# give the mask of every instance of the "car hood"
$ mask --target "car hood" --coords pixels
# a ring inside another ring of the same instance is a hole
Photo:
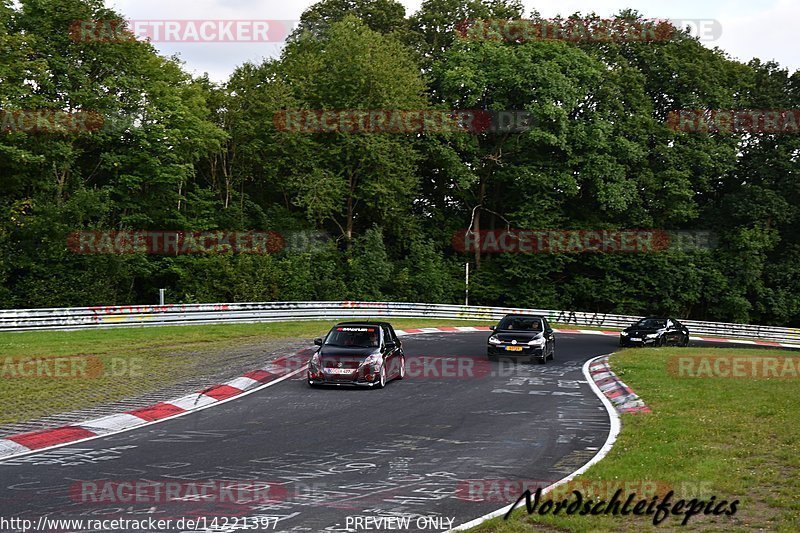
[[[633,327],[629,327],[623,331],[627,332],[632,335],[644,335],[648,334],[659,333],[663,331],[663,328],[653,328]]]
[[[528,342],[534,338],[542,334],[542,332],[509,331],[498,331],[493,334],[500,340],[503,341],[509,341],[516,340],[519,342]]]
[[[370,355],[379,351],[377,348],[353,348],[329,346],[322,346],[318,352],[322,358],[333,358],[356,359],[364,359]]]

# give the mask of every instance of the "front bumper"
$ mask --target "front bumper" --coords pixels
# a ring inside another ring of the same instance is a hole
[[[645,346],[651,344],[655,344],[659,341],[658,337],[654,338],[638,337],[630,338],[632,337],[624,337],[620,336],[620,346]]]
[[[525,344],[511,345],[495,345],[489,344],[487,347],[487,355],[493,356],[516,357],[537,357],[541,358],[543,355],[544,347],[538,346],[530,346]],[[506,349],[506,346],[513,346],[523,348],[520,350],[511,351]]]
[[[380,369],[368,372],[363,368],[359,368],[351,374],[342,375],[340,374],[333,374],[323,371],[318,371],[313,373],[309,370],[307,373],[307,379],[310,385],[350,386],[364,386],[371,387],[380,382]]]
[[[367,387],[371,387],[375,386],[376,382],[357,381],[339,380],[335,381],[320,379],[313,379],[309,378],[307,382],[311,385],[328,386],[346,386]]]

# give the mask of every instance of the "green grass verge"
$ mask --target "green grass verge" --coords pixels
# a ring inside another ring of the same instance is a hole
[[[650,530],[799,531],[800,524],[800,379],[761,379],[693,378],[679,377],[670,372],[670,358],[683,355],[799,357],[797,352],[781,351],[757,352],[746,349],[651,348],[626,350],[611,357],[612,368],[653,410],[652,414],[622,414],[622,431],[610,454],[577,479],[576,487],[595,487],[603,494],[614,493],[607,487],[642,487],[648,483],[674,488],[676,499],[687,498],[741,500],[737,511],[732,517],[695,515],[684,528],[679,525],[682,518],[669,517],[656,528],[652,524],[652,517],[618,516],[577,516],[528,515],[523,504],[508,521],[496,519],[477,527],[472,531],[507,533],[535,530],[556,531],[635,531]]]
[[[44,358],[92,355],[101,361],[103,371],[94,377],[91,364],[85,374],[76,371],[77,379],[18,378],[13,376],[14,364],[1,374],[0,381],[0,424],[12,423],[115,401],[154,391],[192,377],[199,373],[197,366],[202,363],[204,357],[213,357],[216,352],[247,346],[269,345],[273,340],[310,339],[325,333],[336,322],[332,320],[263,323],[157,327],[94,329],[75,331],[0,332],[0,365],[11,358],[27,357]],[[489,321],[469,321],[418,319],[392,319],[395,328],[430,327],[449,325],[488,325]]]

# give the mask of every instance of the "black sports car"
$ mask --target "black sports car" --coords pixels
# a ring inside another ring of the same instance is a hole
[[[490,360],[496,359],[499,355],[508,356],[522,356],[529,357],[531,362],[537,361],[543,364],[549,359],[554,359],[555,347],[555,337],[553,331],[545,317],[533,315],[516,315],[512,314],[504,317],[497,326],[492,326],[493,334],[488,338],[487,355]]]
[[[385,322],[346,322],[335,325],[324,338],[315,339],[315,344],[320,347],[309,360],[307,378],[310,386],[327,385],[351,385],[383,388],[390,379],[403,379],[405,375],[405,359],[401,343],[391,325]]]
[[[651,317],[642,319],[625,329],[620,334],[620,346],[644,346],[648,345],[657,346],[671,345],[682,346],[688,346],[690,338],[689,330],[674,318],[661,318]]]

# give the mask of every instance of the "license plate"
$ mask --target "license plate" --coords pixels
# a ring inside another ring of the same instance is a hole
[[[328,368],[330,369],[326,369],[326,372],[330,374],[343,375],[351,374],[355,371],[353,369],[337,368]]]
[[[635,342],[639,342],[643,340],[642,339],[637,337],[631,337],[630,340]]]
[[[524,347],[520,346],[506,346],[506,351],[522,351]]]

